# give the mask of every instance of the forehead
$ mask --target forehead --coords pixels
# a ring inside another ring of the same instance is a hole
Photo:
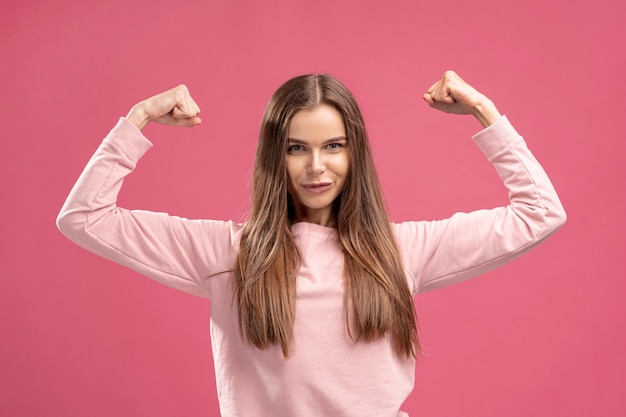
[[[288,137],[291,138],[305,140],[321,140],[339,137],[346,136],[344,121],[342,116],[336,108],[325,104],[321,104],[310,109],[304,109],[299,111],[293,116],[288,129]]]

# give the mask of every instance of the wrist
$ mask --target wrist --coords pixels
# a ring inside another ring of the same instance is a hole
[[[126,117],[129,121],[135,125],[141,131],[151,120],[147,113],[143,108],[143,106],[139,103],[131,108],[131,109]]]
[[[479,101],[476,104],[473,108],[471,113],[481,124],[485,128],[496,122],[501,116],[494,103],[488,98],[483,96],[483,98]]]

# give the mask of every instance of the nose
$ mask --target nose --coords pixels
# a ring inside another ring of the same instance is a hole
[[[307,170],[310,175],[318,175],[324,172],[326,168],[325,165],[325,161],[322,155],[318,152],[312,152],[309,161],[308,165]]]

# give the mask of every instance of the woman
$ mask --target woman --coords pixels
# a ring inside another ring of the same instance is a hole
[[[63,233],[83,247],[177,289],[211,299],[211,335],[221,413],[225,416],[403,416],[399,408],[413,388],[415,359],[419,346],[412,295],[458,282],[497,267],[534,247],[564,224],[565,213],[546,174],[505,117],[501,116],[494,104],[450,70],[422,96],[431,107],[450,113],[473,114],[485,129],[473,137],[509,189],[509,206],[455,215],[443,221],[390,223],[386,213],[362,118],[354,98],[342,84],[330,76],[305,75],[289,80],[274,93],[263,118],[254,170],[252,207],[249,221],[244,224],[205,220],[188,220],[161,213],[123,210],[114,204],[122,181],[152,144],[139,132],[149,122],[186,126],[200,125],[199,109],[184,85],[137,103],[104,140],[75,185],[58,217],[58,224]]]

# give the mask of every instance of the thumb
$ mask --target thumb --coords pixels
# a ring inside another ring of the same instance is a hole
[[[198,125],[202,123],[202,121],[200,117],[196,116],[181,118],[175,117],[174,119],[174,123],[176,126],[185,127],[193,127]]]
[[[202,122],[201,118],[197,116],[186,117],[178,118],[180,117],[175,117],[170,113],[155,120],[155,122],[162,124],[174,126],[179,127],[192,127],[201,124]]]
[[[171,113],[174,118],[180,119],[191,118],[197,115],[199,113],[198,112],[188,108],[184,104],[182,105],[178,105],[173,107]]]

